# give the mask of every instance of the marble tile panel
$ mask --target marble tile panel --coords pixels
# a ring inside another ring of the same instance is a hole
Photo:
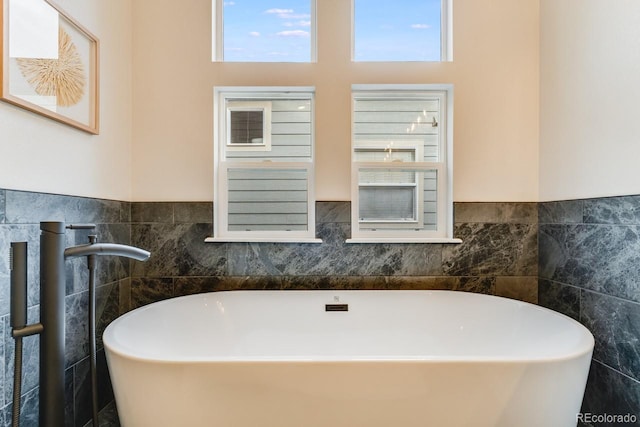
[[[42,221],[63,221],[68,224],[75,223],[116,223],[120,221],[120,202],[116,201],[51,194],[6,190],[6,223],[24,223],[37,224]]]
[[[359,275],[368,276],[375,275],[437,275],[441,273],[441,254],[439,245],[383,244],[345,244],[343,237],[349,224],[327,223],[318,225],[318,234],[323,240],[323,244],[286,244],[264,243],[230,244],[228,248],[229,264],[229,274],[234,276],[271,275],[314,275],[318,276]]]
[[[580,317],[580,288],[544,279],[539,279],[538,284],[538,304],[545,307],[561,313],[579,321]]]
[[[65,369],[64,383],[65,403],[65,412],[64,416],[65,418],[64,422],[65,427],[75,427],[74,416],[74,398],[75,400],[74,391],[74,367],[70,367]]]
[[[5,402],[5,387],[12,387],[5,382],[5,376],[6,356],[6,351],[5,349],[7,345],[6,340],[7,335],[11,335],[9,331],[6,335],[5,332],[5,326],[10,325],[10,320],[8,314],[0,318],[0,367],[2,367],[0,370],[0,408],[9,403],[10,402]]]
[[[67,196],[56,196],[63,200],[65,213],[64,221],[68,224],[79,223],[120,223],[121,207],[119,201],[100,199],[79,197]]]
[[[174,289],[174,283],[172,278],[131,278],[131,309],[133,309],[158,301],[171,298],[175,296]]]
[[[183,277],[175,278],[174,282],[175,286],[175,296],[179,296],[210,292],[240,290],[280,290],[282,287],[282,277],[270,276],[245,276],[241,277],[231,276],[211,276],[207,277]]]
[[[459,202],[454,204],[454,223],[503,223],[526,224],[537,224],[538,220],[537,203],[509,203],[501,202],[497,203],[489,202],[478,202],[466,203]]]
[[[89,355],[89,344],[88,335],[89,331],[88,312],[88,303],[89,305],[88,290],[65,297],[65,329],[65,367],[70,367]]]
[[[538,280],[537,276],[517,277],[500,276],[496,277],[495,288],[495,295],[505,297],[535,304],[538,304]]]
[[[36,336],[23,337],[22,381],[22,394],[25,395],[39,386],[39,337]],[[14,376],[15,354],[15,341],[11,335],[11,329],[9,321],[9,316],[2,317],[4,333],[3,335],[4,347],[4,363],[3,367],[4,373],[4,402],[8,404],[12,402],[12,387]],[[39,307],[32,307],[28,309],[28,324],[37,323],[39,318]]]
[[[99,427],[120,427],[119,419],[115,402],[112,402],[99,412]],[[93,427],[92,421],[90,421],[83,427]]]
[[[355,290],[368,288],[372,289],[376,288],[376,284],[381,284],[385,282],[385,277],[361,276],[281,276],[281,289],[286,290]]]
[[[227,274],[227,253],[226,244],[217,244],[205,243],[204,239],[212,234],[212,224],[133,224],[132,229],[132,244],[150,251],[152,256],[145,262],[135,262],[132,266],[132,277],[210,276]]]
[[[360,245],[347,245],[345,274],[371,276],[379,275],[386,276],[425,276],[442,274],[442,245],[398,244],[364,244]]]
[[[350,223],[351,219],[351,202],[320,202],[316,202],[316,223]]]
[[[119,281],[119,314],[121,315],[131,310],[131,278],[129,277]]]
[[[120,218],[119,222],[122,223],[130,223],[131,221],[131,216],[132,204],[131,202],[127,202],[121,201],[120,204]]]
[[[351,237],[351,227],[350,223],[328,222],[316,224],[316,237],[322,240],[322,244],[320,245],[314,244],[313,247],[324,246],[330,246],[334,248],[357,247],[359,244],[346,244],[345,241]],[[310,245],[302,245],[306,247]]]
[[[591,367],[581,411],[582,413],[623,415],[628,414],[636,415],[640,422],[640,383],[596,361],[592,361]],[[596,427],[601,427],[610,426],[610,424],[587,424]],[[638,426],[639,422],[632,424],[616,424],[621,426],[630,425]]]
[[[73,426],[81,426],[91,421],[92,411],[91,389],[90,378],[91,378],[90,369],[89,358],[84,358],[72,367],[74,376],[73,389]]]
[[[584,223],[605,224],[640,225],[640,196],[624,196],[622,197],[616,197],[589,199],[584,201]]]
[[[537,276],[537,227],[532,224],[516,224],[462,223],[454,226],[454,236],[462,239],[463,243],[454,245],[444,245],[442,251],[443,271],[445,275],[454,276]]]
[[[84,426],[87,422],[91,423],[92,419],[91,375],[90,370],[90,358],[85,358],[74,366],[74,417],[76,426]],[[103,351],[98,351],[96,360],[98,387],[98,406],[100,411],[113,401],[114,396],[111,381],[109,376],[107,364],[105,355]],[[99,412],[99,422],[101,425],[100,419],[102,414]]]
[[[174,204],[170,202],[134,202],[131,206],[131,223],[174,223],[174,210],[173,208]]]
[[[593,292],[583,291],[582,296],[582,303],[581,322],[591,331],[595,338],[594,358],[631,377],[640,382],[640,304]]]
[[[489,294],[494,294],[495,278],[491,277],[456,277],[434,276],[350,276],[345,278],[349,286],[341,286],[345,289],[362,289],[385,290],[450,290],[471,292]],[[335,285],[331,279],[330,288],[336,288],[340,289],[340,281]]]
[[[176,202],[173,204],[174,214],[174,223],[211,223],[213,220],[213,202]]]
[[[18,241],[25,241],[28,243],[27,248],[27,270],[28,292],[28,306],[37,304],[39,300],[40,262],[40,246],[39,242],[40,236],[39,225],[6,225],[0,224],[0,316],[9,312],[10,276],[9,254],[11,242]]]
[[[1,224],[5,223],[6,219],[6,190],[2,189],[0,189],[0,224]]]
[[[33,389],[22,396],[21,401],[20,421],[19,422],[21,427],[39,427],[39,396],[38,389]],[[9,404],[3,408],[1,412],[2,418],[2,427],[12,427],[12,404]]]
[[[14,224],[38,224],[42,221],[65,221],[67,209],[66,205],[70,202],[67,197],[50,194],[8,190],[6,192],[6,222]]]
[[[538,220],[540,224],[577,224],[583,222],[583,200],[570,200],[566,201],[544,202],[538,203]]]
[[[119,294],[119,282],[115,282],[113,283],[97,287],[96,292],[96,331],[97,349],[103,348],[102,337],[105,328],[120,315]]]
[[[431,276],[300,276],[229,276],[207,277],[183,277],[175,278],[175,296],[188,295],[207,292],[238,290],[380,290],[456,290],[488,294],[494,294],[495,278],[491,277],[453,277]]]
[[[539,274],[541,278],[547,279],[604,293],[622,298],[640,302],[640,283],[637,279],[640,275],[640,226],[590,225],[541,225],[539,235],[540,250],[539,263]]]

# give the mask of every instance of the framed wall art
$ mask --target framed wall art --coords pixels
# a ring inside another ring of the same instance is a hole
[[[0,0],[0,22],[2,27],[0,49],[0,99],[46,117],[93,134],[99,134],[99,88],[98,80],[99,40],[50,0]]]

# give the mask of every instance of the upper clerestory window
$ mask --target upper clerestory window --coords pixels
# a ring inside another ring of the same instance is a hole
[[[451,8],[452,0],[396,0],[392,1],[370,0],[353,0],[353,13],[352,60],[357,61],[385,62],[402,61],[452,61]]]
[[[301,63],[317,61],[317,45],[316,0],[282,0],[278,3],[269,3],[262,0],[212,0],[213,60],[220,62],[272,62]],[[419,62],[452,60],[452,0],[351,0],[352,14],[352,60],[358,62],[391,62],[398,61]],[[323,22],[323,26],[331,32],[333,23]]]
[[[213,60],[228,62],[316,62],[316,45],[315,0],[283,0],[275,3],[262,0],[213,0]]]

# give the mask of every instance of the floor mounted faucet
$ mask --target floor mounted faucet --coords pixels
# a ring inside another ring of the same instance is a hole
[[[64,427],[65,321],[65,284],[66,280],[64,264],[66,259],[83,256],[98,255],[107,255],[120,256],[145,261],[151,255],[148,251],[125,245],[105,243],[88,244],[65,248],[65,228],[88,228],[92,225],[65,227],[64,222],[41,222],[40,253],[40,321],[43,327],[40,340],[40,427]]]

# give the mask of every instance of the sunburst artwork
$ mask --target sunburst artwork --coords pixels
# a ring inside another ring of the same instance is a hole
[[[54,59],[28,58],[17,58],[16,61],[23,75],[32,86],[37,94],[43,96],[55,96],[57,106],[68,107],[78,104],[85,93],[86,82],[85,71],[80,54],[68,33],[60,26],[59,31],[59,47],[58,58]]]
[[[52,0],[0,0],[0,100],[95,135],[99,133],[99,40],[86,28],[64,11]]]

